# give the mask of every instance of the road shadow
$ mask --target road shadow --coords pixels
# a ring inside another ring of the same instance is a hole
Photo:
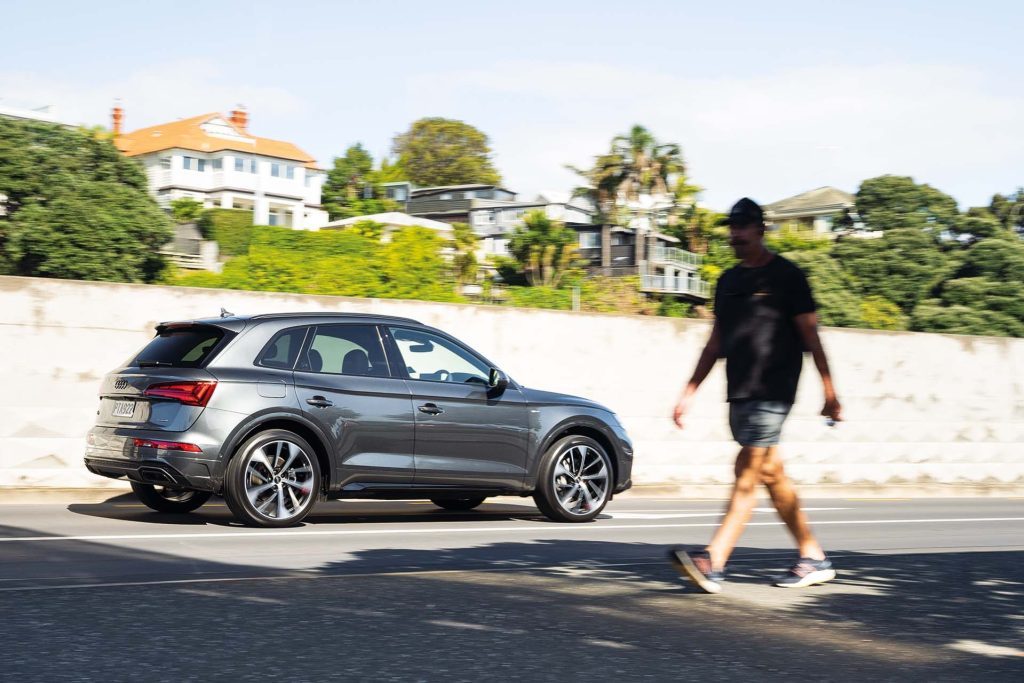
[[[147,679],[285,677],[291,680],[479,680],[483,678],[546,680],[622,679],[679,680],[785,680],[796,676],[812,680],[1019,680],[1022,658],[1005,654],[1020,646],[1024,554],[1018,551],[900,555],[835,552],[840,578],[825,586],[797,592],[773,588],[767,584],[791,554],[788,549],[741,548],[724,595],[703,596],[684,584],[663,559],[667,545],[564,539],[492,543],[443,550],[396,547],[340,553],[344,558],[299,572],[201,559],[202,547],[191,541],[154,539],[148,551],[107,542],[58,539],[15,527],[0,527],[0,545],[0,642],[5,642],[5,674],[30,680],[80,679],[132,680],[140,662],[161,662],[146,673]],[[231,539],[256,549],[266,538],[243,539]]]

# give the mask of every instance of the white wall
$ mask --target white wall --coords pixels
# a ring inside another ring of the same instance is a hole
[[[729,481],[735,447],[727,433],[723,370],[717,366],[698,396],[689,429],[679,433],[668,418],[682,382],[688,377],[709,331],[706,321],[585,314],[429,303],[0,277],[0,485],[111,485],[81,468],[83,437],[93,421],[100,378],[148,340],[157,321],[216,315],[222,306],[236,313],[313,310],[370,312],[408,316],[446,330],[475,347],[526,385],[583,395],[602,402],[620,414],[636,444],[635,480],[641,484],[719,484]],[[1024,490],[1024,340],[828,329],[823,334],[848,422],[829,430],[819,416],[821,386],[809,361],[794,411],[784,434],[784,452],[790,473],[801,482],[879,485],[940,482],[980,485],[1013,484]]]

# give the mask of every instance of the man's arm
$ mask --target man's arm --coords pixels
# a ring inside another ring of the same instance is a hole
[[[835,421],[841,421],[841,407],[836,396],[827,359],[817,330],[818,324],[816,312],[797,314],[794,319],[798,331],[806,349],[810,351],[823,383],[825,396],[825,404],[821,412],[822,415],[829,417]]]
[[[681,430],[684,426],[684,417],[689,408],[692,397],[711,370],[718,359],[720,350],[720,334],[718,321],[716,320],[709,338],[701,354],[691,378],[684,388],[681,396],[674,410],[673,419]]]

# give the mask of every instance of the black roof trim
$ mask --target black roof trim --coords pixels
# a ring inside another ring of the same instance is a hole
[[[402,317],[376,314],[345,312],[321,312],[293,312],[260,314],[249,316],[250,320],[279,319],[306,318],[341,318],[374,319],[411,323],[421,325],[422,323],[413,319]]]

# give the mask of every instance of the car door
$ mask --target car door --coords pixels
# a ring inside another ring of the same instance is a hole
[[[415,447],[416,488],[457,486],[501,490],[518,490],[522,485],[526,470],[528,435],[528,408],[522,393],[512,384],[498,394],[488,386],[490,364],[453,339],[417,328],[389,326],[386,340],[402,366],[412,399],[416,424]]]
[[[411,487],[414,479],[414,423],[412,403],[407,385],[402,378],[393,378],[384,349],[379,328],[371,324],[331,324],[316,326],[307,338],[294,373],[296,391],[303,412],[318,423],[331,440],[332,455],[338,476],[337,487],[349,490],[359,490],[376,487],[393,488]]]

